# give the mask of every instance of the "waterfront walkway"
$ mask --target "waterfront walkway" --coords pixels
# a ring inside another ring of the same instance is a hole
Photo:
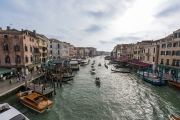
[[[28,84],[29,81],[31,81],[44,75],[45,74],[38,75],[38,73],[37,75],[38,71],[34,71],[34,72],[27,75],[25,80],[22,79],[22,77],[21,77],[19,82],[17,84],[17,77],[13,77],[12,80],[13,81],[11,86],[9,82],[11,80],[9,79],[5,80],[7,81],[0,82],[0,97],[12,91],[21,86],[25,84],[25,81],[26,79]]]

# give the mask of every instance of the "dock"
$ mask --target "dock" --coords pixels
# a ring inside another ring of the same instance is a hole
[[[40,85],[29,82],[28,85],[27,83],[27,89],[31,90],[30,89],[38,93],[47,97],[50,96],[52,96],[52,94],[54,90],[52,89],[46,88],[42,85]],[[25,85],[22,86],[26,87]]]

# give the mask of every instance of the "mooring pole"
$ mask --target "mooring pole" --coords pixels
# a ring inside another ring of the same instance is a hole
[[[55,86],[55,82],[54,85],[54,95],[56,95]]]

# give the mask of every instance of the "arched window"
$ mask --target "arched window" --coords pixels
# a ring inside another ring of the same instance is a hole
[[[30,46],[30,52],[32,52],[32,46]]]
[[[5,58],[5,63],[10,63],[10,57],[7,55]]]
[[[16,63],[20,63],[21,59],[20,61],[20,57],[21,56],[17,55],[15,61]]]
[[[5,43],[4,46],[4,51],[9,51],[9,47],[7,43]]]
[[[154,54],[155,52],[155,47],[154,49]]]
[[[24,47],[26,52],[27,50],[28,52],[28,49],[26,45],[26,43]]]
[[[27,64],[28,62],[28,56],[26,54],[25,60]]]
[[[33,56],[31,54],[31,62],[33,62]]]
[[[14,51],[16,52],[20,51],[20,49],[19,45],[15,44],[17,45],[14,45]]]

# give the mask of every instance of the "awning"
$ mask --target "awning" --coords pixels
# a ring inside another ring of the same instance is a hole
[[[35,63],[37,64],[32,64],[28,66],[27,66],[29,70],[30,70],[37,66],[41,65],[41,63]]]
[[[9,73],[14,72],[14,70],[5,68],[0,68],[0,75],[1,75]]]

